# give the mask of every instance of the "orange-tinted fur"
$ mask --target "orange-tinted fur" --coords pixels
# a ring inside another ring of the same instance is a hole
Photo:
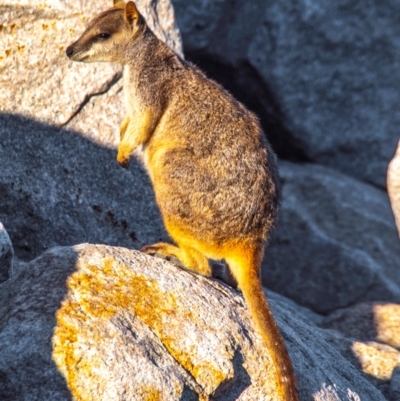
[[[166,256],[174,256],[188,269],[196,271],[205,276],[212,275],[208,259],[224,259],[243,293],[254,321],[272,357],[276,372],[277,398],[283,401],[297,401],[298,397],[293,369],[282,338],[263,292],[260,277],[260,269],[264,245],[276,219],[279,195],[275,156],[265,138],[257,118],[214,81],[209,79],[193,65],[183,60],[155,36],[148,27],[132,1],[126,3],[114,0],[114,8],[102,13],[91,22],[81,38],[67,49],[67,55],[75,61],[112,61],[124,65],[124,83],[126,116],[121,126],[117,160],[124,167],[128,167],[131,154],[139,146],[143,148],[145,165],[151,178],[157,202],[167,230],[176,245],[161,243],[146,246],[141,250],[150,254],[160,253]]]

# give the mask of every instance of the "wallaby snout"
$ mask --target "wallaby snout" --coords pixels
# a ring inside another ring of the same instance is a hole
[[[68,47],[67,46],[66,53],[67,57],[72,58],[72,57],[74,53],[74,49],[72,45]]]
[[[73,49],[70,45],[66,50],[66,54],[69,58],[70,57],[73,55]]]
[[[83,45],[78,42],[82,39],[81,38],[76,42],[75,42],[69,46],[68,46],[66,50],[66,54],[68,58],[74,61],[78,61],[82,62],[87,61],[96,61],[94,60],[87,60],[90,56],[90,50],[91,46],[90,43],[87,43],[86,46],[81,46]]]

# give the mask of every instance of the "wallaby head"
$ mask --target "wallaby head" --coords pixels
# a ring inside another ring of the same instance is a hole
[[[97,61],[116,62],[124,64],[124,57],[126,46],[136,40],[145,30],[146,24],[133,1],[125,2],[121,0],[113,0],[114,7],[102,13],[93,19],[79,39],[66,49],[66,54],[71,60],[85,62],[93,62]]]

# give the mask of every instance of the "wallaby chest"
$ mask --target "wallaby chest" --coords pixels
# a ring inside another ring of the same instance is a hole
[[[140,95],[139,82],[139,78],[137,72],[129,65],[125,65],[123,71],[123,80],[124,102],[125,106],[128,116],[134,118],[138,118],[142,110],[142,113],[146,105],[144,105]]]

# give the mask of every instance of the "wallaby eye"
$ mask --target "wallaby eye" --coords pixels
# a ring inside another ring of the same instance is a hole
[[[98,38],[103,40],[107,40],[106,39],[110,38],[111,35],[108,33],[101,33],[97,35]]]

